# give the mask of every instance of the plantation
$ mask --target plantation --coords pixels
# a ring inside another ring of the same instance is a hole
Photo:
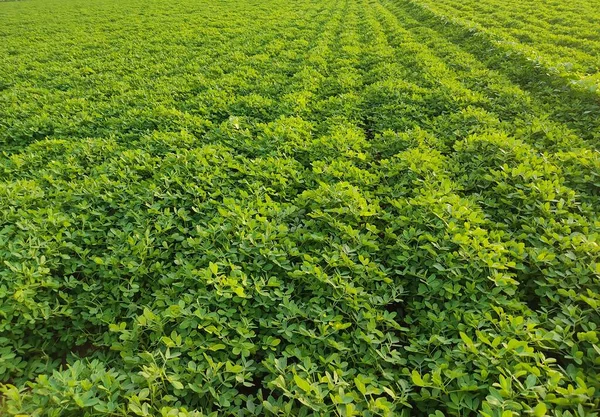
[[[0,415],[5,416],[373,416],[594,417],[600,409],[600,90],[600,1],[492,0],[221,0],[28,0],[0,2],[0,394]]]

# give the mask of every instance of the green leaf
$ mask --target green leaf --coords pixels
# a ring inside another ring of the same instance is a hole
[[[170,381],[174,388],[181,390],[185,389],[184,388],[184,385],[179,381],[176,380],[172,380]]]
[[[298,374],[294,375],[294,380],[297,386],[301,388],[304,392],[309,392],[313,389],[312,388],[311,384],[306,380],[297,375]]]
[[[365,384],[360,380],[362,379],[357,377],[353,379],[357,388],[362,395],[365,395],[366,393],[366,388]]]
[[[547,409],[546,405],[543,403],[538,403],[534,409],[534,416],[537,417],[542,417],[546,415]]]
[[[212,351],[216,351],[221,350],[226,348],[226,345],[224,344],[215,344],[208,347],[208,349]]]
[[[425,386],[425,384],[419,373],[415,370],[413,370],[411,374],[411,376],[413,383],[417,386],[421,387]]]
[[[459,333],[462,340],[465,344],[471,351],[476,352],[475,346],[473,340],[467,335],[463,332],[461,332]]]

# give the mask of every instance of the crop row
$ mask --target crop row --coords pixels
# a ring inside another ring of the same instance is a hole
[[[432,2],[428,0],[415,0],[414,4],[438,15],[443,20],[450,20],[470,30],[489,35],[497,42],[514,53],[522,54],[530,60],[539,63],[548,71],[564,76],[577,88],[597,93],[600,85],[600,37],[597,29],[600,18],[598,11],[600,5],[595,2],[575,1],[567,3],[553,2],[520,2],[514,1],[502,2],[495,0],[458,2],[450,0]]]

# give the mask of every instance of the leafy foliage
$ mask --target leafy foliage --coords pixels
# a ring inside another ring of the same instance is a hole
[[[600,405],[600,155],[597,150],[600,107],[596,93],[572,84],[572,77],[591,64],[597,42],[566,41],[589,36],[591,17],[566,15],[561,27],[570,34],[548,38],[546,25],[531,33],[528,48],[498,39],[518,35],[511,25],[530,11],[529,4],[414,0],[180,1],[51,0],[3,3],[0,11],[0,141],[0,414],[10,416],[154,416],[171,417],[232,415],[449,416],[596,416]],[[579,59],[570,71],[547,71],[566,52]],[[560,18],[562,6],[535,1],[548,21]],[[478,7],[506,18],[495,23],[478,12]],[[537,47],[544,58],[534,62],[529,57]]]

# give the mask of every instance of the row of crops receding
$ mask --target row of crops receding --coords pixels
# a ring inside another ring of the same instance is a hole
[[[18,417],[109,416],[372,416],[595,417],[600,409],[600,99],[594,83],[598,76],[597,0],[581,14],[558,2],[386,0],[208,1],[35,0],[0,3],[0,392],[0,415]]]

